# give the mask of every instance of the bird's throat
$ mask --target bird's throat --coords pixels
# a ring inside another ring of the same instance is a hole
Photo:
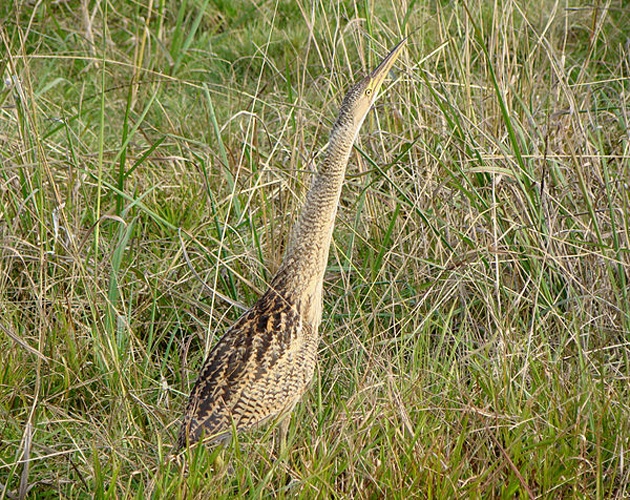
[[[292,294],[301,299],[311,301],[321,300],[321,284],[327,263],[336,214],[348,161],[356,135],[356,125],[342,127],[338,123],[332,132],[326,155],[314,179],[299,216],[291,232],[289,243],[279,270],[271,285],[282,283],[283,293]]]

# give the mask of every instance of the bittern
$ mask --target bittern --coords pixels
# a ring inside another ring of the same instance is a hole
[[[243,314],[210,351],[190,396],[178,440],[178,448],[195,443],[202,437],[209,442],[222,440],[229,437],[234,429],[238,431],[257,426],[271,419],[281,422],[281,438],[286,431],[287,416],[304,393],[313,376],[319,340],[318,328],[321,322],[323,278],[327,263],[337,209],[349,156],[360,129],[385,79],[406,43],[403,39],[375,69],[349,90],[343,101],[331,133],[324,159],[313,181],[296,223],[291,232],[287,248],[278,271],[271,281],[269,287],[252,308]]]

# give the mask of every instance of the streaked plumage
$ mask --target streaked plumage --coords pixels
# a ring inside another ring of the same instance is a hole
[[[230,436],[233,429],[244,430],[290,413],[313,377],[319,338],[318,329],[321,317],[322,283],[328,257],[335,217],[347,164],[356,136],[383,82],[404,44],[403,39],[376,69],[347,92],[332,130],[326,155],[310,189],[299,217],[292,231],[287,250],[279,270],[265,293],[226,333],[213,348],[205,362],[189,399],[178,441],[178,448],[198,441],[202,436],[209,441],[218,441]]]
[[[220,440],[230,435],[233,426],[239,429],[261,424],[265,420],[291,410],[304,391],[313,374],[318,339],[316,329],[303,321],[298,304],[269,289],[227,332],[209,354],[191,395],[178,445],[184,446],[187,434],[191,442],[198,441],[203,430],[208,440]]]

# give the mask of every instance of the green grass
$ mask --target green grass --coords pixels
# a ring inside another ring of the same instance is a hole
[[[577,4],[550,2],[352,2],[167,0],[123,5],[104,2],[4,2],[0,8],[0,72],[5,82],[0,98],[0,497],[194,498],[263,497],[342,498],[626,498],[630,493],[630,127],[630,57],[628,46],[630,15],[620,2]],[[245,307],[253,303],[280,263],[287,237],[345,90],[405,35],[411,35],[407,51],[396,66],[397,81],[383,95],[363,127],[343,191],[325,287],[320,359],[313,386],[293,412],[286,455],[277,458],[269,430],[242,435],[224,449],[191,451],[187,473],[168,460],[185,402],[206,352]]]

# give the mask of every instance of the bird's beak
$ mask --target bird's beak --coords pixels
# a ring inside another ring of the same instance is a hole
[[[373,81],[375,95],[378,90],[387,76],[390,70],[401,53],[407,41],[406,37],[385,57],[378,67],[374,69],[370,75],[370,77]]]

